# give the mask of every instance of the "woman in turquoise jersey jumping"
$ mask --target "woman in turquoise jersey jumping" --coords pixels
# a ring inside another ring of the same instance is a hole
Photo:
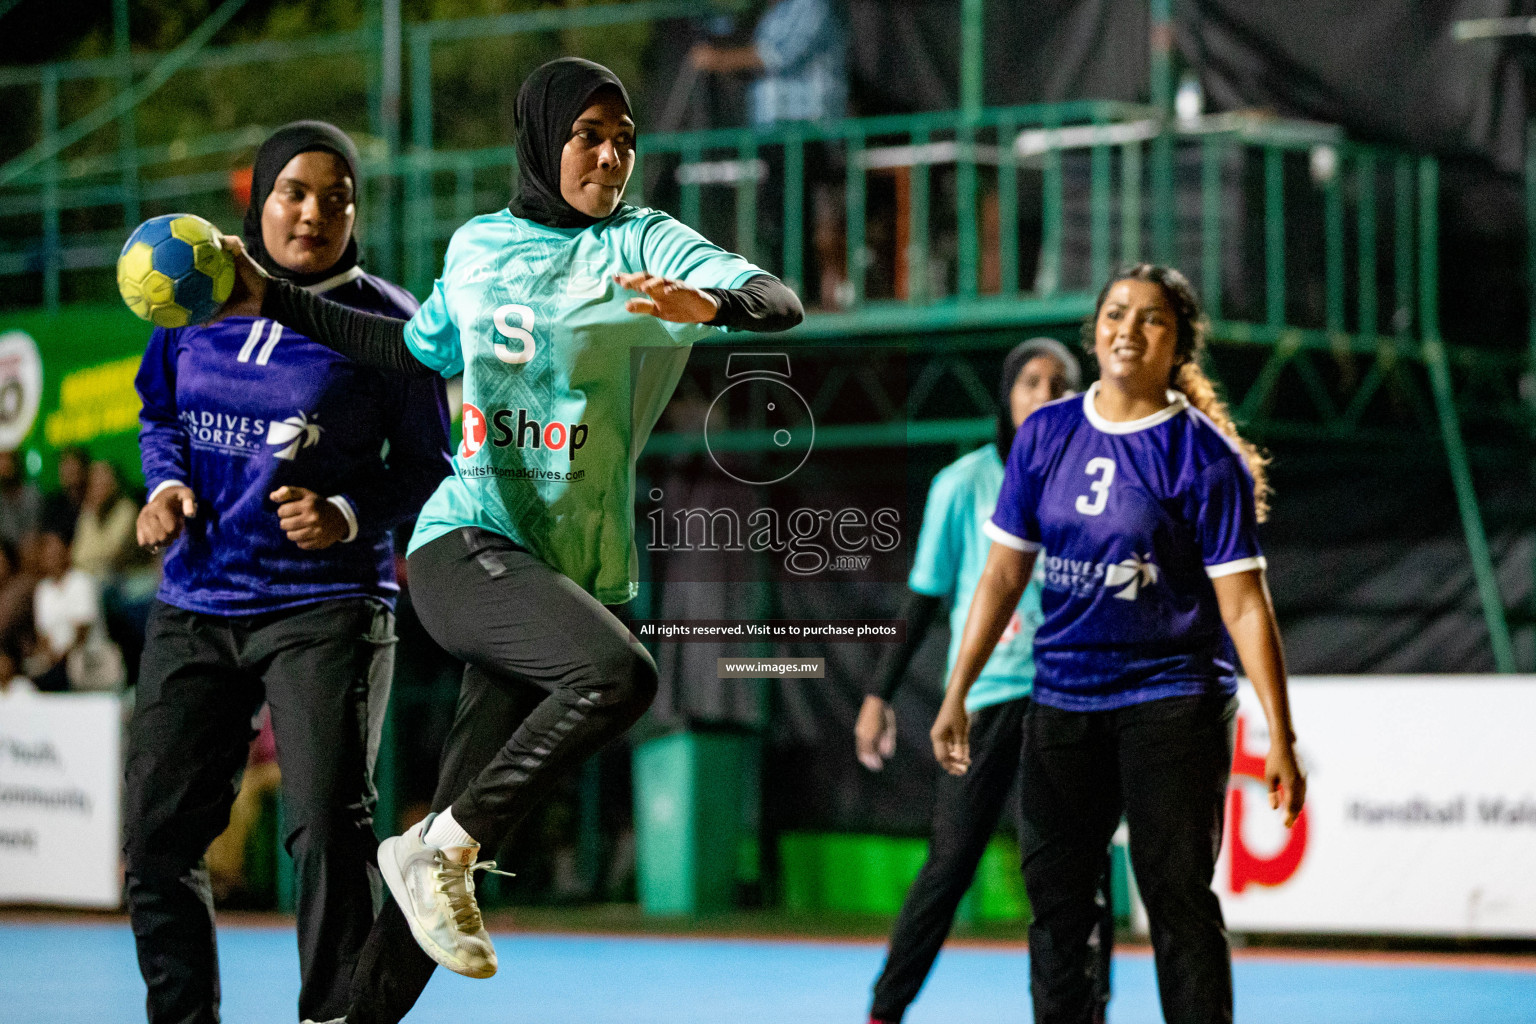
[[[646,651],[606,607],[634,597],[633,463],[680,377],[690,345],[720,328],[775,332],[799,323],[801,303],[782,283],[661,212],[628,206],[620,200],[635,161],[635,129],[625,88],[609,70],[585,60],[564,57],[538,68],[524,83],[517,99],[519,182],[510,208],[471,220],[455,233],[431,295],[409,323],[360,314],[265,277],[242,258],[242,287],[229,312],[253,308],[365,364],[464,378],[463,437],[450,476],[423,508],[409,551],[410,586],[422,621],[442,647],[467,662],[456,719],[445,749],[433,816],[380,846],[379,863],[395,898],[376,924],[355,982],[350,1024],[399,1020],[416,1000],[436,962],[474,978],[494,974],[496,957],[475,901],[472,877],[481,845],[494,850],[559,777],[637,721],[655,696],[656,668]]]

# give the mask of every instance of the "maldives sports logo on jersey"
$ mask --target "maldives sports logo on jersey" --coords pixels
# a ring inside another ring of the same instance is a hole
[[[465,402],[462,409],[462,441],[457,454],[465,460],[473,456],[488,442],[493,448],[546,449],[553,451],[568,451],[572,464],[576,461],[578,452],[586,446],[589,430],[586,423],[567,424],[556,421],[544,423],[530,417],[527,409],[493,409],[489,416],[473,404]]]
[[[269,424],[266,440],[266,445],[278,447],[273,457],[282,460],[295,460],[301,448],[308,448],[317,444],[323,429],[319,424],[312,422],[305,412],[302,411],[281,421],[273,421]]]
[[[212,410],[183,409],[178,412],[178,419],[193,448],[233,455],[246,456],[260,454],[265,446],[278,449],[272,453],[275,458],[287,461],[294,460],[302,449],[313,447],[319,441],[323,428],[302,410],[281,420],[263,418]]]
[[[194,449],[244,456],[259,454],[262,450],[269,423],[266,419],[213,410],[184,408],[178,411],[178,420]]]
[[[1080,596],[1087,596],[1101,587],[1112,590],[1115,598],[1134,602],[1142,590],[1158,583],[1161,575],[1159,567],[1151,560],[1151,554],[1138,555],[1113,563],[1083,561],[1047,555],[1045,559],[1045,586],[1050,589],[1067,591]]]

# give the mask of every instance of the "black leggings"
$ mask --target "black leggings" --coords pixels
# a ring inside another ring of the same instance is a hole
[[[210,843],[226,828],[252,738],[251,716],[267,701],[277,742],[284,806],[283,844],[296,863],[300,981],[299,1016],[325,1021],[342,1013],[373,918],[375,892],[372,773],[393,668],[393,613],[376,601],[350,597],[254,616],[216,616],[187,611],[157,601],[150,615],[135,706],[128,728],[124,818],[127,901],[152,1024],[212,1024],[219,1019],[219,983],[212,893],[203,858]]]
[[[417,614],[437,643],[466,664],[455,720],[445,746],[433,810],[451,807],[456,821],[488,851],[495,851],[564,773],[634,725],[656,696],[657,671],[648,653],[613,614],[569,579],[504,537],[466,527],[425,544],[409,557],[409,578]],[[354,978],[349,1024],[393,1024],[410,1011],[436,966],[418,947],[397,904],[390,900],[375,923]]]
[[[931,838],[927,858],[904,901],[892,934],[886,964],[874,987],[870,1018],[884,1022],[898,1022],[920,991],[950,931],[957,908],[973,880],[987,845],[995,832],[1019,772],[1024,720],[1030,702],[1027,697],[979,709],[970,715],[971,766],[963,777],[941,776],[937,787]],[[1086,964],[1096,1009],[1095,1021],[1101,1022],[1108,999],[1114,923],[1109,888],[1109,864],[1106,852],[1101,893],[1097,900],[1099,919],[1087,944],[1091,950]]]
[[[1203,696],[1170,697],[1109,711],[1073,713],[1035,703],[1025,720],[1021,775],[1023,869],[1034,916],[1029,935],[1032,991],[1036,1024],[1085,1024],[1096,1010],[1084,960],[1087,938],[1098,918],[1095,900],[1101,854],[1123,814],[1129,827],[1131,865],[1148,913],[1163,1015],[1168,1024],[1230,1024],[1233,1018],[1230,949],[1218,899],[1210,887],[1222,838],[1224,805],[1232,758],[1236,699],[1219,693]]]

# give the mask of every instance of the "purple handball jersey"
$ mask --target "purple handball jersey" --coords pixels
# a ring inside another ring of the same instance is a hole
[[[1036,701],[1072,712],[1106,710],[1173,696],[1236,692],[1235,668],[1224,656],[1224,632],[1211,579],[1265,566],[1258,540],[1252,478],[1236,447],[1179,392],[1169,391],[1170,406],[1151,416],[1128,422],[1106,421],[1093,409],[1097,383],[1085,395],[1052,402],[1033,413],[1019,429],[1007,461],[1001,495],[985,531],[995,541],[1018,550],[1039,551],[1044,562],[1043,621],[1035,636]]]
[[[337,598],[373,597],[392,603],[397,591],[391,529],[413,517],[448,472],[446,394],[440,378],[391,375],[358,366],[327,348],[264,318],[231,317],[213,324],[153,331],[135,383],[142,401],[140,443],[145,480],[150,491],[176,482],[193,489],[199,510],[167,552],[158,599],[187,611],[224,616],[261,614]],[[286,484],[313,490],[336,505],[348,522],[350,538],[319,551],[300,550],[282,531],[270,494]],[[400,318],[410,317],[417,305],[409,293],[356,267],[309,289],[354,308]]]

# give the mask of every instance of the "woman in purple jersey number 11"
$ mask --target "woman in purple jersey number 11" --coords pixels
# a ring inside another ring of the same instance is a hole
[[[1089,334],[1100,377],[1084,396],[1051,403],[1029,416],[1015,437],[996,511],[986,528],[993,541],[944,701],[931,733],[935,756],[950,774],[964,774],[970,762],[965,696],[994,648],[1029,579],[1037,555],[1046,559],[1043,622],[1035,637],[1035,702],[1025,718],[1021,770],[1024,878],[1034,916],[1030,929],[1032,995],[1036,1024],[1082,1024],[1094,1011],[1084,942],[1099,916],[1094,900],[1105,847],[1123,815],[1129,825],[1132,868],[1148,912],[1164,1018],[1179,1024],[1216,1024],[1233,1020],[1230,953],[1219,903],[1211,887],[1221,838],[1237,701],[1235,668],[1224,658],[1226,630],[1263,707],[1272,743],[1264,771],[1272,802],[1290,826],[1303,806],[1306,781],[1296,755],[1282,650],[1256,534],[1268,494],[1262,455],[1240,437],[1200,364],[1206,324],[1194,290],[1177,270],[1142,264],[1117,274],[1099,296]]]
[[[162,581],[149,619],[136,700],[127,732],[125,834],[127,899],[151,1024],[211,1024],[219,1020],[219,985],[212,892],[203,854],[228,823],[260,706],[269,704],[282,778],[284,847],[294,860],[300,971],[298,1018],[332,1021],[346,1010],[354,972],[374,919],[373,768],[392,676],[396,582],[391,529],[411,519],[448,471],[446,395],[441,380],[413,380],[357,365],[267,317],[247,316],[151,333],[135,384],[142,401],[140,446],[149,499],[136,524],[140,545],[166,553]],[[304,120],[277,129],[257,150],[244,245],[269,273],[353,307],[408,317],[417,307],[409,293],[361,270],[354,235],[358,157],[348,136],[329,124]]]

